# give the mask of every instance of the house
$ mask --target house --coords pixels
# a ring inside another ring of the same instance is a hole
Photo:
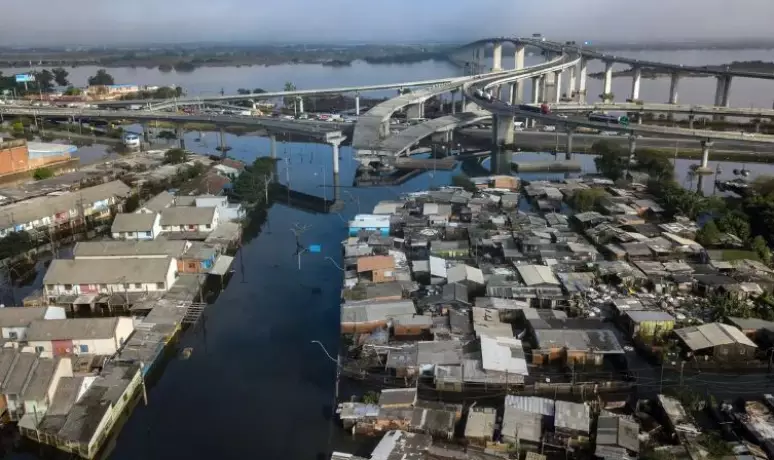
[[[675,335],[682,343],[686,351],[699,356],[712,357],[717,360],[726,361],[746,361],[754,358],[757,347],[743,332],[733,326],[720,323],[710,323],[697,326],[693,326],[674,330]]]
[[[502,372],[514,377],[513,381],[517,381],[518,376],[528,376],[528,371],[527,364],[521,340],[510,337],[494,337],[483,335],[480,337],[482,364],[483,370],[487,371]]]
[[[90,383],[86,389],[68,384],[64,395],[61,399],[58,390],[55,396],[55,401],[62,399],[66,410],[59,406],[54,408],[56,415],[47,413],[41,423],[38,431],[33,432],[27,431],[25,435],[38,442],[52,445],[61,450],[74,453],[85,458],[93,458],[109,438],[108,435],[132,401],[132,397],[137,393],[142,383],[140,363],[131,364],[110,362],[104,366],[100,375]],[[82,391],[82,397],[77,397]]]
[[[41,354],[29,377],[21,395],[24,413],[19,422],[19,428],[37,429],[38,421],[42,419],[53,399],[59,383],[62,378],[73,377],[71,358],[65,357],[54,357]]]
[[[0,371],[6,371],[2,374],[2,384],[0,384],[0,394],[2,394],[7,413],[12,421],[18,420],[24,414],[24,403],[23,396],[29,377],[38,361],[38,356],[36,352],[26,351],[21,352],[11,349],[3,349],[0,352]]]
[[[378,405],[382,408],[408,408],[413,407],[417,397],[417,388],[398,388],[396,389],[383,389],[380,394]]]
[[[36,320],[66,319],[65,308],[56,306],[47,306],[45,307],[10,307],[0,308],[0,329],[2,332],[2,340],[10,342],[25,342],[30,324]]]
[[[385,236],[389,235],[391,226],[391,215],[379,215],[357,214],[349,224],[349,236],[357,236],[360,231],[375,231]]]
[[[215,229],[218,225],[219,217],[218,212],[216,207],[198,207],[176,206],[177,207],[167,208],[160,213],[160,223],[163,232],[195,232],[208,233]]]
[[[554,416],[554,403],[552,399],[529,396],[506,395],[501,432],[504,442],[515,444],[522,440],[534,443],[540,443],[543,437],[544,428]]]
[[[470,266],[465,264],[459,264],[452,267],[447,270],[447,283],[461,283],[466,286],[483,286],[485,283],[484,276],[482,272],[479,268]]]
[[[520,265],[515,268],[526,285],[531,287],[554,286],[560,286],[561,284],[552,271],[551,267],[543,265]]]
[[[569,319],[528,319],[529,328],[534,339],[532,355],[534,364],[544,364],[553,362],[586,364],[602,366],[607,356],[623,355],[624,352],[613,331],[607,329],[605,323],[598,320],[573,318]]]
[[[465,439],[471,443],[485,448],[493,439],[494,430],[497,420],[497,413],[496,409],[488,407],[480,407],[476,406],[470,408],[465,428]]]
[[[193,242],[182,256],[177,261],[177,265],[179,273],[208,273],[213,267],[219,255],[218,249],[212,246],[202,242]]]
[[[578,403],[567,401],[557,400],[555,403],[555,417],[554,424],[556,433],[574,438],[579,436],[588,438],[590,434],[591,420],[590,407],[585,403]]]
[[[408,315],[412,315],[416,313],[416,309],[412,300],[386,301],[367,301],[347,302],[341,306],[341,331],[343,334],[352,333],[369,333],[377,329],[386,328],[393,318]]]
[[[466,240],[459,240],[449,241],[435,240],[430,242],[430,251],[434,256],[446,258],[463,258],[468,256],[470,252],[470,243]]]
[[[117,240],[121,239],[134,240],[153,240],[161,233],[162,229],[160,222],[160,215],[147,213],[122,213],[116,215],[111,228],[112,237]]]
[[[102,294],[138,292],[167,292],[178,277],[177,262],[173,257],[151,259],[137,258],[113,259],[56,259],[52,261],[43,280],[44,290],[49,300],[61,295]]]
[[[202,195],[208,194],[221,195],[232,186],[232,181],[230,177],[220,174],[215,170],[209,170],[203,174],[183,184],[178,192],[178,200],[181,196]]]
[[[606,460],[620,459],[627,458],[630,453],[636,455],[639,451],[639,424],[635,421],[631,419],[617,416],[611,413],[602,412],[598,419],[597,425],[596,448],[595,455]]]
[[[624,312],[622,319],[632,337],[637,336],[644,338],[652,338],[661,336],[670,332],[674,329],[675,323],[675,318],[668,313],[660,310],[629,310]]]
[[[171,240],[159,239],[157,240],[125,241],[88,241],[76,243],[73,252],[74,259],[112,259],[135,258],[161,258],[172,257],[179,260],[191,246],[191,242],[180,240]]]
[[[141,213],[156,214],[169,207],[174,206],[175,202],[175,196],[171,193],[167,191],[163,191],[150,199],[137,210],[136,213]]]
[[[240,161],[228,158],[223,158],[218,164],[213,167],[213,170],[217,171],[218,173],[228,177],[234,179],[238,178],[241,173],[245,170],[245,163]]]
[[[429,332],[434,325],[432,317],[421,315],[402,315],[393,319],[393,332],[396,337],[418,337],[429,333]]]
[[[63,225],[78,226],[82,225],[86,216],[95,221],[106,221],[112,218],[111,210],[119,209],[126,199],[131,193],[131,189],[121,181],[113,181],[92,187],[84,188],[77,191],[37,197],[6,205],[0,208],[0,238],[12,232],[27,231],[42,228],[55,227]]]
[[[194,198],[194,206],[200,208],[213,207],[217,208],[219,220],[224,221],[235,221],[243,218],[245,214],[245,211],[240,203],[230,203],[227,196],[202,195]]]
[[[27,336],[28,344],[38,352],[49,352],[55,356],[89,354],[94,355],[113,355],[119,350],[134,331],[134,326],[132,318],[126,317],[112,317],[108,318],[79,318],[55,320],[36,320],[31,323]]]
[[[393,256],[375,255],[371,256],[361,257],[357,259],[357,271],[358,275],[363,274],[367,276],[369,281],[376,283],[381,283],[394,281],[395,261]]]

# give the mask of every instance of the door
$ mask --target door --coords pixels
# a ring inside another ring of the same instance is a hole
[[[53,340],[52,343],[53,354],[56,356],[61,356],[71,354],[73,353],[73,344],[72,340]]]

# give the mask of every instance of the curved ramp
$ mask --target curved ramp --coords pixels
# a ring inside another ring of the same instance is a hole
[[[486,119],[491,118],[491,113],[484,111],[477,111],[473,112],[465,112],[432,119],[420,124],[415,125],[399,133],[382,140],[378,147],[379,151],[389,155],[399,156],[405,153],[414,145],[420,141],[438,132],[454,131],[454,129],[476,123]]]

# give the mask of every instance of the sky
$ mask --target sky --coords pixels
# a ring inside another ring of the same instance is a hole
[[[411,0],[96,0],[24,0],[4,5],[0,21],[0,44],[8,46],[46,45],[99,45],[220,41],[319,43],[354,42],[380,43],[429,41],[454,42],[494,36],[523,36],[540,32],[552,39],[636,42],[689,39],[774,38],[771,22],[774,17],[774,0]]]

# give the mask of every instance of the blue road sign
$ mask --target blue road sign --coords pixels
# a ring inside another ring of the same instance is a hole
[[[15,81],[18,83],[34,82],[36,78],[32,75],[28,74],[16,74],[15,77]]]
[[[317,244],[313,245],[310,245],[308,249],[310,253],[320,253],[321,251],[321,245]]]

